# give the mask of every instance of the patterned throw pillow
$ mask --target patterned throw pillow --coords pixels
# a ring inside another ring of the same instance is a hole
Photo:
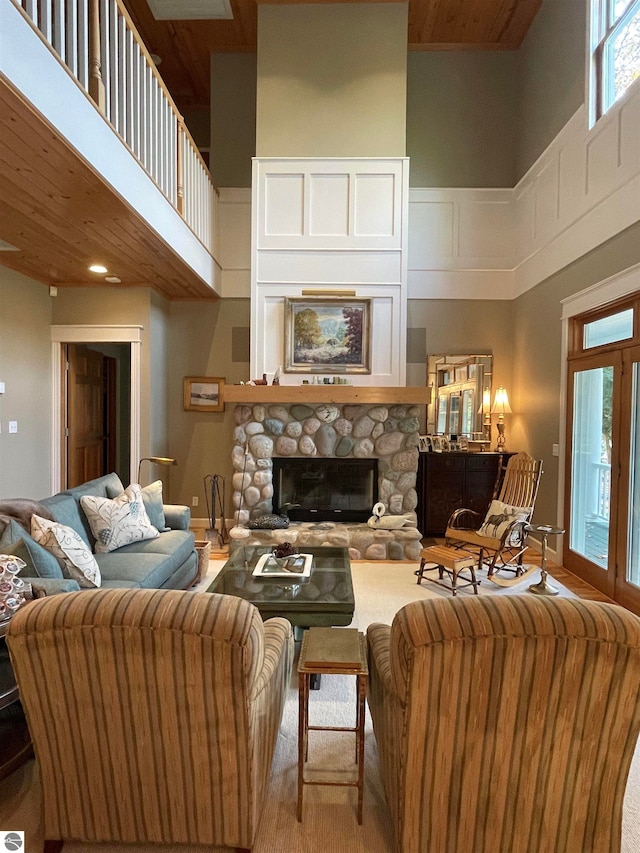
[[[497,500],[493,500],[487,512],[483,523],[478,532],[480,535],[496,539],[500,539],[506,530],[516,521],[528,521],[532,511],[532,508],[514,507]]]
[[[31,519],[31,532],[34,540],[50,552],[62,562],[64,576],[76,580],[81,587],[90,588],[96,588],[101,586],[101,573],[95,558],[86,542],[79,535],[75,530],[57,522],[46,519],[34,514]]]
[[[95,549],[96,553],[108,553],[132,542],[156,538],[160,535],[158,529],[151,524],[143,502],[140,485],[132,483],[121,495],[114,499],[105,498],[97,496],[81,496],[80,502],[89,522],[93,534],[96,540]]]

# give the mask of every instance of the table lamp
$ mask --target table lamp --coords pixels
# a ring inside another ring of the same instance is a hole
[[[509,403],[508,395],[506,390],[503,386],[499,386],[495,394],[493,405],[491,409],[491,414],[498,414],[497,428],[498,432],[497,442],[495,452],[506,452],[506,439],[504,433],[504,415],[512,413]]]

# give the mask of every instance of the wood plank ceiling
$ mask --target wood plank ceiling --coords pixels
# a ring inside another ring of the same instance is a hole
[[[19,248],[16,252],[0,251],[0,263],[46,284],[64,286],[104,286],[104,282],[87,271],[88,264],[99,259],[123,282],[115,287],[150,286],[169,299],[209,299],[217,297],[148,226],[144,220],[128,207],[21,98],[0,76],[0,185],[3,191],[0,206],[0,239]],[[295,2],[299,0],[230,0],[234,20],[155,21],[145,0],[123,0],[148,49],[162,58],[161,73],[180,110],[207,109],[209,102],[209,54],[216,51],[256,51],[258,2]],[[520,45],[543,0],[409,0],[408,45],[410,50],[515,49]]]

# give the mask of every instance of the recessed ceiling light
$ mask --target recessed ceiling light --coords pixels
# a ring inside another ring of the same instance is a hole
[[[233,19],[233,14],[229,0],[148,0],[148,4],[153,15],[156,20],[182,20]]]
[[[100,264],[93,264],[89,266],[89,270],[94,273],[100,274],[104,274],[108,272],[108,269],[104,265]]]
[[[115,276],[106,276],[105,278],[105,282],[112,283],[114,284],[121,283],[121,279],[119,277]]]

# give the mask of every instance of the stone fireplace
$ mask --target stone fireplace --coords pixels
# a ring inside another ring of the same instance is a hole
[[[375,460],[377,464],[377,499],[385,503],[387,515],[402,516],[407,520],[399,529],[378,529],[361,522],[339,522],[328,520],[293,522],[284,530],[247,530],[242,532],[245,544],[266,544],[285,541],[298,545],[338,545],[349,548],[352,559],[418,559],[422,537],[416,526],[418,444],[419,410],[413,405],[278,403],[237,404],[235,411],[233,498],[238,524],[242,525],[266,513],[275,512],[273,471],[275,459],[299,459],[308,461],[307,471],[313,471],[313,460]],[[334,508],[348,499],[340,488],[335,488]],[[364,511],[368,517],[371,513],[371,505]]]

